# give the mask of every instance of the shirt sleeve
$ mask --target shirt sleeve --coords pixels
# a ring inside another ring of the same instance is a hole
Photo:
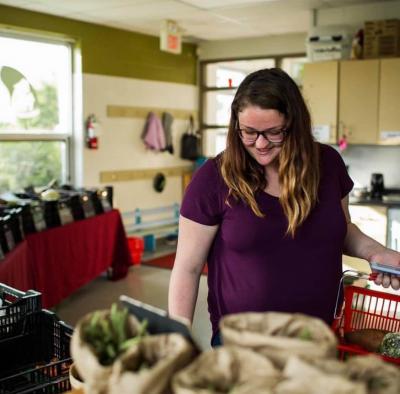
[[[216,225],[220,223],[222,219],[223,207],[221,196],[221,178],[215,160],[208,160],[196,171],[191,181],[187,187],[182,202],[180,213],[183,217],[205,225]]]
[[[339,152],[338,152],[333,148],[328,146],[330,153],[332,164],[335,167],[338,179],[339,187],[340,187],[341,199],[348,195],[353,188],[354,183],[349,174],[343,159]]]

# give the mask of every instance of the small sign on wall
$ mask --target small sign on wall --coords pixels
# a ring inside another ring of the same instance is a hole
[[[313,125],[312,132],[313,134],[315,139],[320,142],[329,142],[330,140],[330,126],[328,125],[315,125],[314,127]]]
[[[383,141],[389,142],[396,141],[396,142],[400,140],[400,131],[381,131],[380,134],[380,139]]]
[[[175,54],[180,54],[182,45],[181,42],[181,31],[178,25],[175,21],[171,20],[164,20],[161,28],[160,37],[160,48],[161,50]]]

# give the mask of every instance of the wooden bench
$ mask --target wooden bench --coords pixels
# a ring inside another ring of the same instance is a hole
[[[122,213],[122,216],[127,236],[135,236],[143,238],[144,242],[144,250],[150,252],[155,252],[157,247],[157,239],[164,238],[170,235],[176,237],[178,233],[178,226],[180,205],[176,203],[171,205],[152,208],[137,208],[133,211],[126,212]]]

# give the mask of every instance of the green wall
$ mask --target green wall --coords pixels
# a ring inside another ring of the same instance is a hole
[[[181,56],[159,51],[159,41],[158,37],[88,23],[0,5],[0,24],[8,25],[12,27],[32,29],[66,35],[79,41],[81,46],[83,72],[97,74],[181,83],[195,85],[197,81],[196,76],[197,65],[196,46],[192,44],[184,44]]]

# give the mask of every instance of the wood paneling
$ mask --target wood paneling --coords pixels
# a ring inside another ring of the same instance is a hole
[[[162,168],[142,169],[122,170],[108,171],[104,171],[100,172],[100,183],[107,183],[122,182],[138,180],[152,178],[158,173],[162,173],[166,176],[183,176],[184,174],[191,173],[193,168],[190,164],[189,166],[167,167]]]
[[[182,109],[164,108],[141,107],[123,106],[111,105],[107,105],[107,117],[115,117],[138,118],[146,118],[149,112],[153,112],[161,118],[162,112],[167,112],[171,114],[175,119],[182,119],[187,120],[192,115],[197,120],[197,111],[186,110]]]

